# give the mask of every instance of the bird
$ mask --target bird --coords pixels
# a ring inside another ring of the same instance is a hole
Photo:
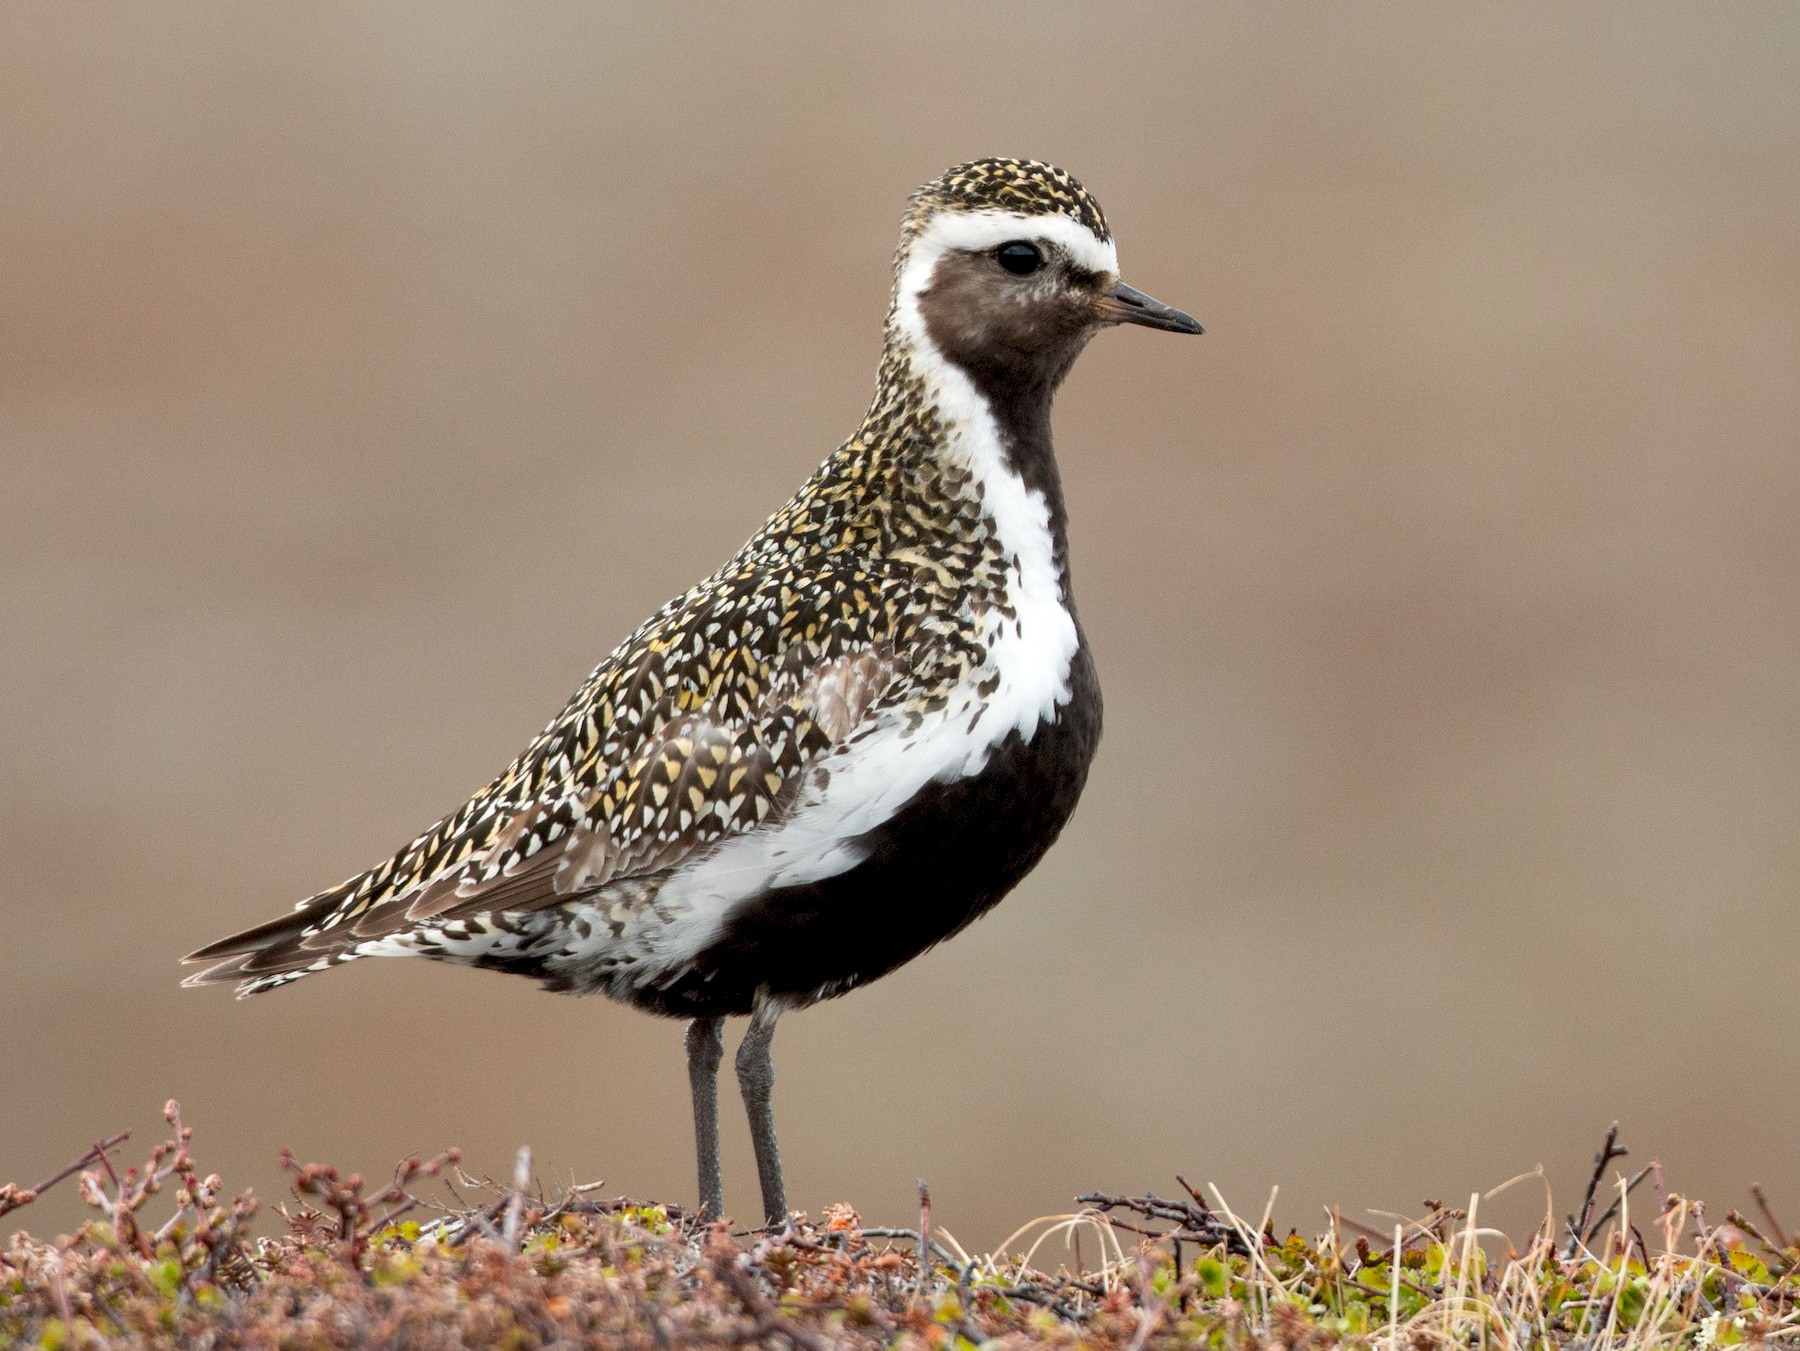
[[[235,982],[241,999],[366,956],[415,956],[532,977],[553,992],[605,995],[651,1013],[685,1020],[701,1217],[724,1217],[716,1093],[725,1018],[749,1018],[735,1061],[769,1227],[790,1223],[773,1113],[772,1040],[778,1017],[875,981],[972,923],[1037,865],[1072,815],[1094,759],[1103,724],[1099,678],[1071,593],[1067,509],[1051,438],[1051,399],[1090,338],[1116,325],[1198,335],[1198,322],[1121,281],[1115,241],[1098,201],[1069,173],[1037,160],[989,157],[960,164],[912,193],[902,224],[873,400],[858,428],[718,572],[666,604],[609,654],[522,754],[465,804],[374,867],[299,903],[291,912],[194,951],[185,961],[208,964],[184,985]]]

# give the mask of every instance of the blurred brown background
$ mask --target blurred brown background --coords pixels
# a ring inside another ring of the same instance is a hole
[[[238,1006],[224,990],[178,991],[177,956],[375,861],[487,779],[643,615],[725,558],[857,421],[871,384],[894,230],[911,187],[984,152],[1044,156],[1080,175],[1109,209],[1131,281],[1205,321],[1204,340],[1108,333],[1084,357],[1058,405],[1080,598],[1107,690],[1108,736],[1082,811],[1046,864],[991,918],[887,981],[782,1023],[778,1109],[795,1205],[853,1199],[868,1217],[904,1221],[924,1175],[951,1230],[982,1243],[1092,1187],[1171,1190],[1178,1170],[1310,1228],[1322,1203],[1415,1210],[1546,1162],[1565,1210],[1607,1123],[1719,1211],[1758,1179],[1800,1214],[1799,795],[1800,11],[1791,6],[1270,6],[786,8],[418,5],[89,7],[12,3],[0,11],[0,990],[0,1177],[30,1182],[125,1124],[148,1146],[164,1098],[182,1099],[208,1165],[274,1194],[277,1146],[380,1174],[406,1150],[461,1143],[474,1170],[501,1173],[527,1141],[545,1174],[686,1201],[694,1188],[679,1025],[475,971],[374,961]],[[754,1215],[754,1175],[734,1090],[727,1095],[727,1201]],[[67,1195],[19,1218],[44,1231],[74,1217]]]

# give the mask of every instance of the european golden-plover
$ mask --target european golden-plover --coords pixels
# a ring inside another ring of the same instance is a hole
[[[721,570],[665,606],[609,655],[522,755],[469,802],[372,869],[303,901],[293,912],[203,948],[186,960],[210,964],[187,984],[235,981],[244,997],[364,956],[418,956],[531,976],[555,992],[602,993],[655,1013],[686,1019],[702,1214],[723,1214],[715,1097],[724,1017],[750,1017],[735,1063],[749,1117],[767,1222],[782,1225],[788,1213],[773,1121],[771,1041],[778,1016],[870,982],[954,934],[1000,900],[1044,855],[1075,809],[1101,734],[1100,686],[1071,594],[1065,507],[1049,426],[1053,393],[1095,332],[1118,323],[1197,335],[1199,324],[1120,281],[1113,237],[1096,200],[1069,174],[1040,162],[989,157],[959,166],[916,192],[903,222],[873,404],[859,428]]]

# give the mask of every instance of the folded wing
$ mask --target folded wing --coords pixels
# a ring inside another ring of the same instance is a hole
[[[670,607],[613,654],[521,757],[480,794],[377,867],[302,902],[293,912],[200,949],[185,960],[210,964],[185,984],[240,981],[239,994],[255,993],[383,948],[384,941],[477,914],[522,914],[589,897],[622,882],[671,874],[728,839],[780,821],[809,773],[905,685],[888,644],[865,623],[857,633],[829,622],[835,613],[880,611],[871,580],[860,575],[782,591],[779,623],[761,625],[705,605],[703,592]]]

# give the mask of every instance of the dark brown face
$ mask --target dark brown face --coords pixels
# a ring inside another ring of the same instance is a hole
[[[1187,334],[1203,331],[1194,320],[1121,283],[1114,274],[1085,266],[1060,244],[1024,230],[992,247],[946,250],[937,260],[927,284],[918,291],[918,311],[930,340],[946,359],[967,371],[990,396],[1046,394],[1054,390],[1089,339],[1101,328],[1125,322]]]

